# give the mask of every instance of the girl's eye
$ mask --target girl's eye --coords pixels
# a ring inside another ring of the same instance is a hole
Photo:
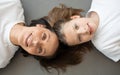
[[[44,33],[43,32],[42,40],[45,40],[47,37],[48,36]]]
[[[76,24],[75,23],[74,27],[77,31],[79,28],[80,27]]]

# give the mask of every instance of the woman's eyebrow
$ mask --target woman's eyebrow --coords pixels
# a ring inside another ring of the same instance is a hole
[[[81,39],[80,34],[77,34],[77,36],[80,43],[81,41]]]
[[[43,55],[47,54],[46,53],[46,49],[43,49]]]

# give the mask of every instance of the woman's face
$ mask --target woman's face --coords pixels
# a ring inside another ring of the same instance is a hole
[[[24,50],[33,55],[42,56],[50,56],[54,54],[59,44],[58,39],[56,35],[56,34],[45,28],[41,25],[37,25],[33,27],[27,27],[24,29],[22,31],[19,35],[18,42],[19,44]]]
[[[75,17],[77,18],[73,18],[71,21],[67,22],[63,25],[61,26],[63,26],[62,29],[62,33],[65,35],[64,38],[66,41],[68,45],[74,45],[83,43],[88,41],[91,40],[91,39],[93,36],[96,30],[97,26],[90,18],[85,18]]]

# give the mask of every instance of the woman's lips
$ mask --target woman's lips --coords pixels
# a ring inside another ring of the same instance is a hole
[[[30,46],[32,39],[31,35],[32,35],[32,33],[28,35],[28,36],[25,41],[25,44],[28,48]]]

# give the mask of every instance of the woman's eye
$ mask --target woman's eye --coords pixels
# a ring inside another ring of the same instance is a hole
[[[76,23],[74,27],[77,31],[79,28],[79,27]]]
[[[42,52],[42,48],[39,48],[38,51],[38,53],[41,53]]]
[[[45,40],[47,36],[45,33],[43,33],[42,40]]]

